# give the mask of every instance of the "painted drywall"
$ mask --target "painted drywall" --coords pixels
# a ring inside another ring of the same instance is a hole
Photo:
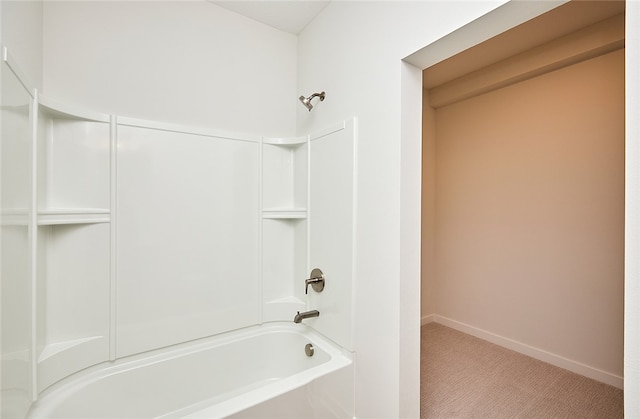
[[[295,89],[297,40],[294,36],[241,16],[206,1],[98,2],[44,2],[44,95],[60,101],[107,113],[113,113],[132,117],[264,135],[285,136],[294,134],[297,97]]]
[[[625,417],[640,417],[640,359],[638,355],[640,351],[640,260],[637,256],[640,252],[640,123],[636,116],[640,111],[640,82],[636,76],[640,71],[640,3],[627,0],[626,5],[626,103],[626,180],[625,253],[625,339],[624,350],[625,354],[624,369]]]
[[[420,353],[419,316],[419,306],[420,248],[421,237],[420,226],[421,204],[421,181],[420,177],[422,145],[420,139],[421,130],[419,112],[422,98],[421,89],[417,88],[423,79],[419,69],[405,62],[401,62],[401,110],[401,137],[403,141],[400,158],[400,191],[401,201],[400,224],[400,277],[399,301],[400,307],[407,309],[400,313],[400,324],[398,335],[402,338],[399,343],[401,357],[404,353],[411,354]],[[415,368],[420,356],[415,359],[409,357],[405,360],[401,359],[399,364],[400,404],[399,417],[413,417],[420,414],[417,401],[421,399],[420,384],[421,380],[420,371]]]
[[[43,3],[39,1],[8,1],[2,0],[0,4],[0,43],[7,47],[11,55],[20,66],[20,70],[23,72],[22,77],[26,78],[30,88],[42,88],[42,35]]]
[[[356,334],[356,417],[419,417],[419,332],[420,303],[418,242],[407,232],[412,225],[416,234],[420,231],[420,186],[411,181],[420,178],[419,160],[416,170],[413,159],[420,159],[421,83],[417,68],[401,64],[403,58],[498,6],[504,2],[332,2],[299,36],[298,92],[302,95],[325,89],[327,97],[309,113],[301,107],[298,111],[298,133],[305,133],[352,115],[358,117],[356,272],[355,324]],[[411,91],[408,98],[402,94]]]
[[[618,377],[623,376],[624,130],[624,49],[508,87],[436,110],[437,153],[436,194],[437,313],[449,319],[514,340]]]

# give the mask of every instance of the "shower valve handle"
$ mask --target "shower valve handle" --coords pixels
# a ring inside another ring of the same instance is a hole
[[[314,268],[311,273],[309,278],[305,280],[305,294],[309,293],[308,292],[308,286],[311,285],[314,291],[318,292],[322,292],[324,288],[325,283],[325,279],[322,271],[318,268]]]

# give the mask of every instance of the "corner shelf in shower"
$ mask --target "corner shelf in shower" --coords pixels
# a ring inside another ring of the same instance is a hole
[[[306,208],[269,208],[263,210],[262,215],[262,219],[307,219],[307,212]]]
[[[39,96],[38,101],[40,111],[43,115],[51,118],[81,121],[87,121],[109,123],[110,121],[110,115],[102,113],[90,111],[78,106],[70,105],[52,100],[43,96]]]
[[[99,208],[85,208],[81,209],[77,208],[57,208],[53,209],[44,209],[38,211],[38,225],[52,225],[75,224],[84,224],[107,223],[111,221],[110,210]]]
[[[298,137],[292,137],[288,138],[278,137],[262,137],[263,144],[267,144],[281,146],[295,146],[307,143],[308,141],[308,136],[302,136]]]

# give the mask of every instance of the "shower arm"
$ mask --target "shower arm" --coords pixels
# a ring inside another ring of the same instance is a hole
[[[323,101],[325,97],[325,92],[320,92],[322,93],[314,93],[306,99],[309,101],[311,101],[313,98],[318,97],[320,98],[320,101]]]

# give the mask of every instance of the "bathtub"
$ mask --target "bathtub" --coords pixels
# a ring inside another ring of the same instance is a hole
[[[29,419],[166,418],[220,418],[224,417],[245,418],[298,418],[353,417],[353,371],[351,354],[331,342],[304,324],[272,323],[239,330],[204,340],[180,345],[176,347],[134,356],[93,367],[59,382],[42,393],[28,415]],[[310,342],[313,346],[313,356],[308,356],[304,347]]]

